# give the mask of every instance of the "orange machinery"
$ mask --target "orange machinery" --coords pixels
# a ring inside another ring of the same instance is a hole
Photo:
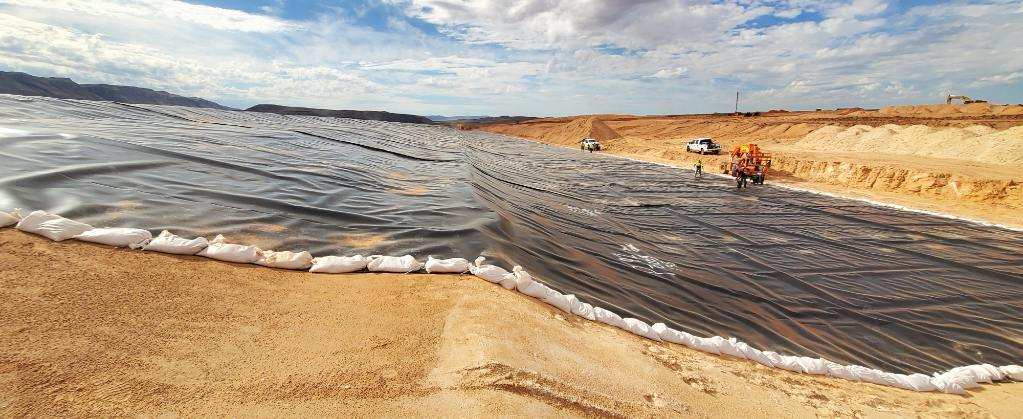
[[[746,178],[755,184],[763,184],[767,173],[771,163],[771,158],[769,154],[763,153],[759,147],[753,143],[743,144],[735,145],[730,152],[730,158],[729,173],[736,179],[738,187],[744,187]]]

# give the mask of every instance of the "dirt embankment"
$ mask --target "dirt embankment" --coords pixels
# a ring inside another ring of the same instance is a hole
[[[710,115],[648,116],[601,115],[584,118],[556,118],[483,126],[483,130],[556,144],[568,144],[572,139],[564,136],[552,139],[552,133],[574,134],[564,128],[567,124],[596,119],[614,131],[619,137],[602,142],[605,152],[689,168],[698,159],[709,167],[724,167],[728,156],[701,156],[685,152],[685,142],[696,137],[712,137],[726,149],[741,143],[756,142],[775,157],[772,167],[774,181],[812,189],[1003,224],[1023,227],[1018,211],[1023,209],[1023,170],[1023,105],[966,104],[889,107],[879,110],[850,108],[828,111],[804,112],[771,111],[754,116]]]
[[[951,105],[945,104],[923,105],[889,106],[881,109],[876,113],[886,116],[904,116],[934,118],[948,118],[962,116],[991,116],[998,117],[1023,115],[1023,104],[998,105],[989,103],[973,103],[964,105]],[[856,115],[870,116],[870,113]]]
[[[123,250],[74,241],[56,243],[12,229],[0,229],[0,412],[3,417],[94,416],[526,416],[732,417],[897,416],[931,415],[1020,417],[1023,383],[989,385],[966,396],[923,393],[771,369],[752,362],[702,353],[677,345],[649,341],[605,325],[570,316],[536,300],[470,276],[357,274],[322,275],[219,262],[202,258]]]
[[[620,137],[618,133],[597,117],[592,116],[563,120],[555,120],[557,122],[513,124],[514,128],[504,132],[499,131],[506,125],[493,125],[495,132],[516,136],[528,136],[528,138],[552,144],[568,146],[577,146],[583,138],[592,138],[604,143]]]

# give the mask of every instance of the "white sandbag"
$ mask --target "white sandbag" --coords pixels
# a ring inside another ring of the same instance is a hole
[[[725,340],[719,336],[715,336],[711,338],[706,338],[698,337],[694,338],[692,348],[703,352],[715,354],[720,354],[720,342]]]
[[[783,359],[781,355],[775,352],[771,351],[761,351],[761,356],[757,358],[747,358],[769,367],[776,367],[782,363]]]
[[[355,272],[365,269],[370,261],[365,257],[361,255],[353,256],[328,256],[313,258],[312,265],[309,271],[315,273],[330,273],[334,274]]]
[[[1000,381],[1006,379],[1003,372],[999,368],[991,364],[980,364],[981,367],[988,371],[990,381],[988,382],[995,381]]]
[[[803,373],[814,375],[825,375],[828,371],[825,360],[821,358],[799,357],[797,361],[801,368]]]
[[[871,382],[876,381],[876,377],[874,377],[874,370],[863,366],[857,365],[846,365],[844,368],[850,375],[854,377],[855,381],[862,381]]]
[[[845,379],[851,381],[860,381],[860,376],[849,366],[843,365],[835,363],[829,363],[826,365],[827,371],[827,375],[834,377]]]
[[[849,366],[859,377],[860,381],[882,385],[887,385],[889,386],[897,384],[894,378],[892,373],[888,373],[880,370],[859,366]]]
[[[147,230],[132,228],[94,228],[73,237],[78,240],[109,245],[117,247],[129,247],[133,249],[137,249],[152,239],[151,233]]]
[[[534,281],[530,275],[519,266],[514,266],[512,274],[515,279],[515,289],[524,294],[541,300],[545,300],[549,294],[554,291],[538,281]]]
[[[969,372],[953,368],[954,369],[939,374],[937,372],[931,380],[944,391],[943,387],[949,387],[955,390],[959,388],[965,389],[980,386],[976,384],[975,377],[971,374]]]
[[[308,252],[304,251],[299,252],[266,250],[260,252],[260,256],[254,263],[258,265],[274,268],[298,270],[308,270],[312,265],[313,256]]]
[[[965,387],[960,383],[956,381],[955,377],[948,377],[940,375],[937,375],[931,378],[931,383],[941,392],[953,394],[965,394]]]
[[[632,318],[625,318],[623,321],[623,325],[622,329],[626,330],[634,334],[656,341],[661,341],[660,335],[652,329],[650,325],[638,319]]]
[[[998,368],[990,364],[975,364],[977,365],[972,365],[957,367],[950,370],[959,373],[967,375],[971,377],[971,381],[979,383],[990,383],[994,381],[999,381],[1003,379],[1003,374]]]
[[[721,354],[732,356],[738,358],[745,358],[745,354],[741,351],[738,345],[740,343],[737,339],[733,337],[722,341],[719,345],[719,349]]]
[[[774,364],[771,358],[762,351],[756,348],[754,348],[743,342],[737,342],[735,345],[739,352],[741,352],[745,358],[762,365],[773,367]]]
[[[954,368],[944,373],[935,373],[931,380],[934,385],[940,390],[947,393],[960,394],[964,394],[966,389],[980,387],[978,374],[986,376],[985,372],[978,371],[971,366]]]
[[[524,270],[521,266],[516,265],[513,268],[512,274],[514,275],[516,283],[516,289],[520,291],[529,286],[534,282],[530,274]]]
[[[465,258],[436,259],[429,255],[425,266],[427,273],[450,273],[461,274],[466,272],[469,270],[470,264]]]
[[[651,326],[651,328],[654,332],[658,333],[659,337],[664,341],[684,345],[688,347],[692,347],[696,337],[688,333],[667,327],[664,323],[657,323]]]
[[[556,292],[540,282],[533,281],[529,281],[527,285],[522,285],[524,282],[517,279],[516,284],[516,289],[520,292],[524,294],[543,301],[546,301],[551,294]]]
[[[71,220],[54,214],[50,214],[44,211],[36,210],[20,220],[17,224],[16,228],[23,231],[35,234],[41,235],[55,241],[60,241],[68,239],[92,229],[91,225]]]
[[[595,317],[594,308],[591,304],[582,302],[577,300],[577,304],[574,305],[572,309],[572,313],[580,317],[584,318],[588,320],[595,321]]]
[[[877,379],[873,383],[886,386],[898,386],[897,374],[894,373],[877,370]]]
[[[156,237],[143,246],[143,250],[182,255],[194,255],[207,247],[209,243],[205,237],[199,237],[192,239],[186,239],[173,234],[166,230],[164,230]]]
[[[989,364],[981,364],[979,365],[973,365],[957,367],[943,373],[935,375],[932,381],[941,391],[949,392],[953,393],[962,390],[979,387],[982,382],[988,383],[1002,379],[1004,376],[1000,369]]]
[[[775,366],[779,368],[795,372],[818,375],[823,375],[828,373],[828,368],[823,359],[797,356],[780,356],[781,363]]]
[[[6,227],[17,224],[19,222],[21,217],[20,213],[20,209],[15,209],[9,213],[8,212],[0,211],[0,228]]]
[[[624,322],[622,318],[618,315],[608,310],[604,309],[600,307],[594,307],[594,313],[596,321],[600,322],[619,328],[624,328]]]
[[[776,365],[777,368],[783,369],[788,371],[797,372],[803,372],[798,362],[798,357],[783,355],[781,357],[781,362]]]
[[[516,276],[512,273],[508,273],[501,279],[500,285],[506,289],[511,290],[515,290],[517,285]]]
[[[494,265],[483,265],[484,257],[480,256],[474,261],[474,265],[470,266],[469,269],[470,273],[491,283],[501,283],[504,279],[504,277],[510,273],[506,270]]]
[[[908,375],[902,374],[894,374],[893,376],[896,382],[896,387],[910,390],[927,392],[936,390],[937,388],[932,382],[929,376],[922,374],[912,374]]]
[[[571,314],[573,309],[579,302],[575,296],[571,294],[565,295],[553,290],[548,289],[548,293],[544,299],[545,302],[567,313]]]
[[[1002,373],[1004,378],[1008,378],[1017,381],[1023,381],[1023,366],[1017,365],[1006,365],[998,368]]]
[[[261,257],[261,249],[255,246],[225,243],[225,239],[222,235],[218,235],[213,240],[209,242],[208,246],[198,253],[198,255],[218,260],[240,263],[254,263]]]
[[[369,260],[367,267],[369,271],[374,272],[409,273],[417,271],[423,268],[424,264],[420,262],[410,255],[400,256],[402,257],[374,255],[368,258]]]

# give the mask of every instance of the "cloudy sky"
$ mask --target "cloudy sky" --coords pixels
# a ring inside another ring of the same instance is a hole
[[[806,108],[939,102],[946,91],[977,96],[997,102],[1023,102],[1023,2],[998,0],[965,2],[856,0],[850,1],[782,0],[778,1],[578,0],[189,0],[0,0],[0,70],[69,77],[79,82],[129,84],[208,98],[236,108],[267,102],[287,105],[453,115],[559,115],[593,113],[655,114],[729,111],[737,89],[742,91],[741,109]]]

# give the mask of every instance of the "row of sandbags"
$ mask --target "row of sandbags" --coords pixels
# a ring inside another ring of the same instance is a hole
[[[610,325],[649,339],[680,344],[702,352],[728,355],[749,360],[767,366],[805,374],[822,375],[919,391],[937,391],[960,394],[983,383],[1007,380],[1023,381],[1023,367],[1016,365],[996,366],[983,364],[959,367],[931,376],[923,374],[897,374],[855,365],[843,365],[820,358],[783,355],[770,351],[762,351],[736,339],[717,336],[705,338],[667,327],[664,323],[649,324],[634,318],[624,318],[613,312],[581,301],[573,294],[563,294],[544,285],[517,265],[510,272],[498,266],[485,264],[482,255],[472,263],[463,258],[437,259],[430,256],[425,264],[410,256],[334,256],[314,257],[307,252],[261,250],[255,246],[227,243],[223,236],[208,240],[202,237],[186,239],[164,231],[154,238],[148,230],[129,228],[98,228],[41,211],[35,211],[22,218],[17,210],[11,214],[0,212],[0,227],[16,224],[18,229],[59,241],[71,238],[114,246],[185,255],[197,255],[229,262],[252,263],[275,268],[303,270],[319,273],[345,273],[358,271],[408,273],[425,269],[429,273],[470,273],[487,281],[538,299],[567,313]]]
[[[16,224],[19,230],[41,235],[55,241],[74,239],[113,246],[183,255],[196,255],[224,261],[239,263],[251,263],[274,268],[304,270],[320,273],[343,273],[360,271],[406,273],[418,271],[424,268],[430,273],[463,273],[469,270],[469,262],[461,258],[441,260],[430,257],[426,263],[420,262],[410,255],[400,256],[328,256],[315,258],[307,251],[298,252],[263,250],[255,246],[230,243],[220,234],[210,241],[203,237],[188,239],[173,234],[165,230],[154,238],[149,231],[135,228],[98,228],[42,211],[35,211],[22,218],[19,210],[10,213],[0,212],[0,227]]]

